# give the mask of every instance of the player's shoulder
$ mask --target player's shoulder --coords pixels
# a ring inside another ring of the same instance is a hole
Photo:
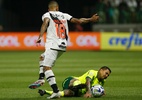
[[[95,75],[96,76],[98,72],[97,70],[89,70],[88,73],[89,75],[93,75],[94,76]]]
[[[89,72],[99,72],[96,70],[91,69],[89,70],[87,71]]]
[[[60,11],[50,11],[45,14],[50,14],[57,15],[55,14],[60,15],[64,15],[66,14]]]
[[[44,20],[44,18],[50,18],[49,12],[47,12],[42,15],[42,20]]]
[[[86,73],[89,75],[96,75],[98,71],[94,70],[90,69],[92,70],[88,70]]]
[[[49,12],[47,12],[42,15],[44,16],[48,16],[49,14]]]
[[[62,15],[67,16],[70,14],[63,12],[58,11],[60,12],[57,12]]]
[[[57,11],[56,13],[64,15],[69,15],[69,14],[65,12]]]

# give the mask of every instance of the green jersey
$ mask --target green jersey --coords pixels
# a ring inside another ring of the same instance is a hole
[[[97,75],[98,71],[94,70],[90,70],[86,72],[86,73],[79,77],[73,77],[79,79],[80,80],[82,84],[86,84],[86,78],[90,78],[91,80],[91,87],[97,84],[99,84],[103,86],[105,81],[106,80],[102,80],[100,82],[97,77]],[[82,94],[86,93],[86,89],[83,89],[80,91],[81,93]]]
[[[97,84],[99,84],[103,86],[105,81],[106,80],[99,81],[97,77],[98,71],[94,70],[90,70],[88,71],[81,76],[77,77],[73,76],[68,77],[64,80],[62,84],[63,90],[68,89],[69,88],[70,80],[72,80],[74,78],[78,79],[79,81],[80,79],[81,84],[86,84],[86,78],[90,78],[91,80],[91,87]],[[84,87],[83,89],[79,89],[77,93],[76,92],[77,96],[80,96],[86,93],[86,89]]]
[[[90,78],[91,80],[91,86],[93,86],[97,84],[99,84],[103,86],[104,85],[104,81],[106,80],[99,81],[97,77],[97,75],[98,71],[94,70],[90,70],[86,72],[86,73],[79,77],[74,77],[80,80],[82,84],[86,84],[86,78]]]

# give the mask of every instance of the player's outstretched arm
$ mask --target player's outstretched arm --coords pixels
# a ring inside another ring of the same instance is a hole
[[[72,18],[71,21],[73,23],[81,24],[86,23],[92,22],[96,22],[100,19],[99,18],[98,14],[94,14],[92,17],[88,18],[79,18],[81,19],[76,18]]]

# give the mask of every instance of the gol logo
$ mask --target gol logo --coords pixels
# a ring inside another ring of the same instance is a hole
[[[97,41],[97,37],[95,36],[86,35],[86,36],[81,35],[77,37],[76,41],[77,45],[82,46],[99,46],[99,43]]]
[[[12,46],[19,47],[20,45],[20,43],[18,41],[18,37],[16,36],[12,36],[8,35],[10,36],[0,36],[0,46],[2,47],[6,46],[11,47]]]
[[[29,47],[34,46],[36,46],[36,41],[38,38],[38,36],[26,36],[23,41],[25,45],[25,46]],[[44,40],[43,38],[40,44],[40,46],[44,46]]]

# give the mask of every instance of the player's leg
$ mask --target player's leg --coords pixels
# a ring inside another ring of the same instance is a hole
[[[64,97],[71,97],[75,96],[75,92],[69,89],[65,89],[64,92]]]
[[[72,79],[70,83],[70,85],[69,89],[73,91],[74,92],[74,96],[77,97],[78,97],[82,96],[83,92],[86,88],[86,84],[82,84],[80,80],[76,79]]]
[[[43,62],[45,57],[44,53],[42,54],[41,55],[39,59],[39,80],[40,80],[44,79],[45,75],[43,70],[44,66],[43,67],[44,62]]]
[[[60,95],[57,84],[56,83],[56,79],[54,74],[52,70],[52,66],[54,66],[54,64],[57,58],[61,55],[62,55],[63,52],[58,51],[49,49],[50,50],[46,50],[45,58],[44,63],[44,73],[47,81],[51,87],[53,91],[52,95],[49,97],[46,98],[49,99],[56,98],[60,97]]]
[[[29,85],[29,88],[34,89],[38,88],[39,87],[45,83],[44,76],[45,76],[44,73],[43,69],[44,65],[43,67],[44,56],[45,58],[44,54],[45,53],[41,54],[39,62],[40,67],[39,65],[39,79],[35,82]]]
[[[64,91],[62,94],[63,95],[65,96],[63,97],[73,97],[75,94],[75,92],[70,89],[69,88],[72,83],[72,79],[73,80],[75,79],[71,76],[67,77],[62,83],[62,87]]]
[[[67,97],[75,97],[73,96],[77,97],[81,95],[80,92],[81,89],[86,88],[86,85],[81,83],[81,81],[79,81],[79,80],[72,77],[68,77],[63,81],[62,86],[64,90],[64,96]]]
[[[74,92],[72,90],[66,89],[67,90],[59,91],[60,96],[63,97],[73,97],[74,96]],[[51,96],[54,92],[53,91],[43,90],[39,89],[38,92],[40,95],[41,96],[45,95],[46,94]],[[51,99],[52,99],[52,98],[51,97]]]
[[[86,84],[82,84],[80,80],[76,79],[72,79],[70,82],[70,84],[69,89],[73,90],[77,89],[81,89],[86,88]]]
[[[53,91],[43,90],[39,89],[38,92],[40,95],[41,96],[46,95],[44,94],[51,95],[52,95]]]
[[[69,89],[70,83],[71,85],[71,80],[75,79],[71,76],[70,76],[66,78],[65,79],[62,83],[62,86],[63,90],[68,89]]]
[[[53,91],[45,90],[43,90],[39,89],[38,92],[40,95],[41,96],[45,95],[46,94],[51,96],[53,93]],[[63,98],[64,94],[64,91],[59,91],[61,97],[62,96]]]
[[[68,90],[70,82],[71,79],[72,81],[73,77],[68,77],[62,82],[62,86],[63,90],[66,90],[64,91],[59,91],[61,96],[64,97],[62,96],[70,97],[68,96],[73,96],[73,93]],[[38,93],[42,96],[46,94],[48,95],[52,95],[53,91],[43,90],[39,89]]]
[[[79,96],[75,94],[79,94],[75,92],[77,92],[76,89],[86,88],[85,87],[87,86],[83,87],[81,86],[81,82],[79,80],[75,79],[74,78],[70,76],[71,77],[67,77],[62,83],[63,91],[59,91],[60,95],[60,96],[64,97],[68,97]],[[39,89],[38,93],[42,96],[46,94],[48,95],[52,95],[53,93],[53,91],[43,90]],[[69,85],[72,85],[73,84],[72,88],[71,89]]]

